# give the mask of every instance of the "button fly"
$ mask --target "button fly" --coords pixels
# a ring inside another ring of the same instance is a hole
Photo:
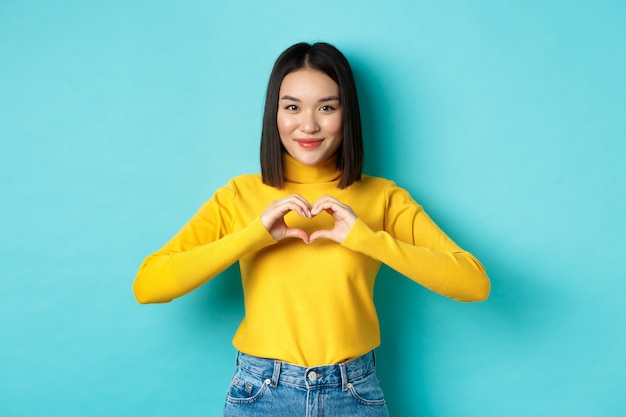
[[[308,374],[308,379],[312,382],[316,381],[317,377],[317,375],[315,371],[310,371]]]

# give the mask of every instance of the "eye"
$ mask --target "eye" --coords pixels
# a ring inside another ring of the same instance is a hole
[[[285,106],[284,105],[284,109],[290,111],[297,111],[299,109],[297,105],[293,104],[289,104]]]
[[[332,106],[328,105],[325,105],[321,107],[320,110],[324,112],[330,112],[335,110],[336,109]]]

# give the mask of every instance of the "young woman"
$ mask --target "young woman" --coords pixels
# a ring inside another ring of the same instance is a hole
[[[238,176],[218,191],[164,247],[144,260],[133,287],[137,300],[142,303],[167,302],[200,286],[239,260],[244,294],[245,316],[232,341],[238,350],[237,367],[227,397],[223,416],[388,416],[387,408],[375,371],[374,348],[380,344],[379,324],[373,301],[374,280],[382,262],[432,291],[462,301],[481,301],[489,295],[490,283],[481,264],[443,233],[404,189],[385,179],[362,175],[363,150],[359,107],[354,79],[349,64],[341,52],[327,43],[297,44],[284,51],[274,65],[267,90],[261,142],[261,174]]]

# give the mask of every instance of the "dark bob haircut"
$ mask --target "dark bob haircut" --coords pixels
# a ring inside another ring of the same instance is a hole
[[[349,63],[343,54],[335,47],[327,43],[299,43],[290,47],[280,55],[274,65],[269,81],[266,96],[263,120],[260,155],[262,179],[264,183],[277,188],[284,188],[284,172],[283,152],[286,152],[280,139],[277,123],[277,115],[280,87],[285,76],[292,72],[302,69],[311,69],[320,71],[326,74],[338,84],[341,104],[343,108],[342,133],[342,143],[337,152],[337,168],[342,172],[338,187],[344,188],[361,179],[363,160],[363,145],[360,113],[355,81]]]

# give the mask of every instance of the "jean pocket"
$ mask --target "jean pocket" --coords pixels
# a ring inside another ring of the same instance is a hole
[[[235,374],[231,382],[227,395],[227,402],[234,404],[249,404],[257,401],[266,391],[270,382],[270,379],[264,379],[258,376],[249,373],[239,368]]]
[[[361,404],[368,406],[384,406],[385,402],[384,395],[377,376],[374,372],[360,379],[352,381],[346,385],[351,395]]]

